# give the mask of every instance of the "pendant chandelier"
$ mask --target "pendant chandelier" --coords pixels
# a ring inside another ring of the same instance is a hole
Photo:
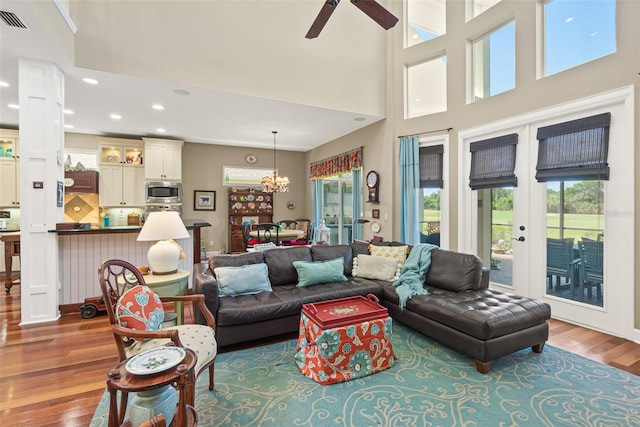
[[[276,137],[277,131],[272,131],[274,139],[273,158],[274,156],[273,172],[273,176],[267,176],[263,177],[261,181],[262,187],[262,191],[267,193],[282,192],[289,192],[289,181],[287,177],[280,177],[277,175],[276,162]]]

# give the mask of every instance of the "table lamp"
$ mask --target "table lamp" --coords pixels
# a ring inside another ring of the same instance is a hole
[[[147,254],[149,266],[153,273],[158,275],[165,274],[171,274],[177,272],[181,251],[181,247],[172,239],[181,239],[190,237],[186,228],[178,213],[174,211],[163,211],[159,212],[150,212],[137,238],[137,241],[159,241],[150,247]]]

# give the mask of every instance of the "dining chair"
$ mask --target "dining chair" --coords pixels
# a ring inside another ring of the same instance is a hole
[[[547,238],[546,244],[547,256],[546,254],[547,264],[547,268],[546,272],[549,290],[553,290],[553,278],[556,277],[555,284],[556,288],[562,287],[562,277],[567,285],[574,287],[578,285],[578,265],[581,261],[575,257],[573,249],[574,245],[574,238],[565,238],[561,239]]]
[[[278,222],[283,229],[290,229],[295,230],[297,226],[297,221],[293,220],[281,220]]]
[[[279,234],[278,236],[279,227],[274,223],[260,223],[253,226],[257,233],[258,244],[269,243],[279,244]]]
[[[304,236],[297,240],[304,240],[306,244],[311,244],[313,241],[313,236],[314,236],[313,232],[314,228],[310,219],[304,219],[296,219],[297,225],[297,229],[305,232]]]
[[[592,288],[596,288],[596,296],[599,301],[602,297],[603,273],[603,255],[604,245],[603,241],[597,241],[584,239],[578,242],[578,246],[581,260],[580,267],[580,299],[584,300],[584,288],[586,287],[588,291],[588,297],[592,298]]]
[[[141,352],[166,345],[172,342],[174,346],[189,348],[197,354],[197,362],[194,369],[196,377],[207,369],[209,373],[209,391],[214,389],[214,365],[217,352],[217,343],[215,337],[215,319],[205,304],[204,295],[196,294],[181,296],[169,296],[157,297],[161,303],[192,302],[194,310],[199,309],[206,321],[207,325],[193,324],[178,325],[156,330],[148,330],[157,311],[150,311],[152,302],[156,300],[157,295],[147,287],[143,276],[137,267],[123,260],[112,259],[102,263],[98,269],[98,277],[120,361],[123,361]],[[186,393],[187,404],[194,406],[195,384],[187,384]],[[130,310],[130,306],[137,303],[151,306],[147,310]],[[127,393],[122,393],[120,409],[126,411]],[[132,298],[123,303],[125,295]],[[150,312],[148,317],[140,314]]]
[[[249,222],[243,222],[242,226],[242,230],[243,240],[245,246],[245,250],[248,248],[252,248],[254,245],[258,243],[258,239],[255,237],[250,235],[250,232],[253,231],[253,223]]]

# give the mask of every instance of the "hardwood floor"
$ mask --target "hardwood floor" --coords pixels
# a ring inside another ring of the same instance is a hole
[[[87,426],[105,389],[106,372],[117,363],[117,355],[107,318],[103,313],[92,319],[82,319],[79,314],[64,315],[58,322],[18,327],[20,316],[20,286],[13,288],[10,295],[0,297],[0,426]],[[616,367],[640,376],[640,344],[621,339],[552,319],[550,323],[550,335],[549,344]],[[192,317],[190,307],[185,307],[185,318]]]

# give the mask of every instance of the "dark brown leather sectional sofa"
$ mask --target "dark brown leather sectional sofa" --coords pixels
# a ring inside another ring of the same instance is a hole
[[[209,259],[209,263],[195,264],[194,269],[194,292],[204,294],[207,306],[215,316],[217,324],[216,338],[219,346],[223,346],[297,331],[302,304],[358,295],[375,294],[393,318],[473,358],[480,373],[488,372],[492,360],[527,347],[541,353],[548,336],[548,321],[551,307],[541,301],[494,290],[488,288],[488,273],[477,256],[438,249],[431,252],[432,260],[425,281],[426,295],[414,295],[403,310],[399,306],[395,289],[390,282],[360,278],[351,275],[353,257],[360,253],[367,253],[367,245],[354,245],[305,246],[289,247],[236,255],[217,255]],[[217,283],[213,273],[214,267],[252,264],[266,262],[272,291],[249,295],[219,297]],[[298,280],[293,261],[325,261],[339,257],[344,257],[344,272],[349,281],[334,283],[324,283],[302,288],[296,287]]]

